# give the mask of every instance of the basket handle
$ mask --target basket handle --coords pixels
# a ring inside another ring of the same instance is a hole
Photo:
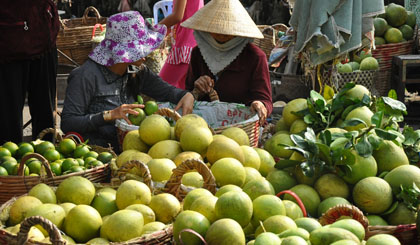
[[[207,244],[204,238],[197,232],[191,229],[184,229],[179,232],[179,240],[181,245],[184,245],[184,242],[182,240],[181,235],[183,232],[187,232],[192,234],[199,238],[203,243],[204,245],[208,245]]]
[[[28,234],[32,226],[40,224],[48,233],[50,238],[51,243],[55,245],[64,245],[67,243],[66,242],[61,235],[59,229],[50,221],[41,216],[33,216],[25,219],[21,224],[20,230],[19,231],[17,235],[17,244],[26,244],[28,238]]]
[[[53,134],[53,140],[57,142],[58,143],[62,141],[63,139],[62,135],[58,132],[60,131],[54,128],[46,128],[39,133],[37,137],[38,139],[42,139],[48,134]]]
[[[17,174],[19,176],[24,176],[24,166],[26,165],[26,161],[30,159],[31,158],[35,158],[39,160],[42,164],[44,167],[48,177],[51,178],[55,177],[54,176],[51,169],[47,159],[45,158],[41,155],[37,153],[30,153],[32,154],[28,154],[23,157],[20,162]]]
[[[69,138],[76,142],[76,144],[80,144],[84,143],[84,139],[83,138],[79,133],[73,132],[67,132],[63,137],[64,139]]]
[[[152,194],[154,188],[152,178],[149,170],[146,164],[138,160],[132,160],[123,164],[118,170],[116,176],[118,178],[122,181],[125,179],[127,173],[131,170],[135,168],[139,169],[141,173],[141,177],[143,178],[143,182],[148,186]]]
[[[290,190],[287,190],[279,192],[276,196],[279,197],[284,194],[288,194],[292,196],[297,202],[303,213],[303,216],[306,217],[307,217],[307,212],[305,207],[302,201],[297,194]]]
[[[86,24],[87,22],[88,15],[90,11],[94,12],[96,18],[96,22],[99,23],[99,18],[100,20],[101,16],[99,12],[95,7],[91,6],[90,6],[86,8],[84,13],[82,19],[83,24]]]
[[[183,162],[176,168],[172,170],[172,174],[170,178],[166,183],[163,191],[171,194],[178,198],[181,202],[185,196],[186,196],[187,192],[181,188],[181,184],[182,176],[186,173],[192,170],[196,170],[204,178],[203,188],[208,189],[211,193],[215,194],[216,190],[216,186],[215,179],[213,175],[210,170],[204,162],[199,159],[188,159]]]
[[[101,30],[102,33],[104,29],[103,28],[102,24],[98,23],[94,25],[92,32],[92,38],[91,38],[92,40],[95,36],[96,29],[99,27]]]
[[[165,116],[171,118],[175,121],[179,120],[181,117],[181,115],[176,111],[172,109],[166,108],[160,108],[159,110],[154,113],[163,116]]]
[[[218,101],[220,100],[217,92],[215,89],[213,89],[208,93],[210,100],[211,101]],[[204,94],[200,92],[197,88],[194,88],[191,92],[193,95],[195,99],[197,99],[201,98]]]

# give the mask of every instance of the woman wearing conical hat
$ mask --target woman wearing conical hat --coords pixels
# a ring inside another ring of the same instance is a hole
[[[268,66],[265,53],[252,43],[253,38],[263,38],[263,36],[239,0],[212,0],[181,25],[193,29],[197,45],[192,51],[190,64],[185,83],[186,90],[194,90],[200,93],[194,93],[198,100],[210,100],[208,95],[214,89],[218,94],[220,101],[238,103],[242,103],[248,106],[260,116],[260,123],[263,123],[272,110],[271,87]]]

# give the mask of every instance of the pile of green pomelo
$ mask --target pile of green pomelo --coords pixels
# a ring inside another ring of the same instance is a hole
[[[203,188],[204,179],[197,171],[185,173],[181,179],[182,185],[191,189],[181,203],[174,196],[165,193],[154,195],[141,180],[138,170],[134,168],[116,191],[108,188],[96,190],[89,181],[80,177],[71,177],[60,184],[55,192],[45,185],[34,187],[27,197],[21,197],[12,206],[8,223],[16,232],[17,226],[25,217],[40,215],[50,220],[66,233],[66,238],[81,243],[91,242],[121,242],[163,229],[169,224],[173,224],[173,237],[176,244],[197,244],[203,244],[198,237],[185,230],[190,229],[202,236],[208,244],[283,244],[341,245],[346,244],[400,244],[394,236],[383,234],[367,237],[364,226],[356,220],[341,217],[331,224],[322,226],[317,218],[338,205],[355,205],[366,215],[370,225],[387,225],[410,224],[416,222],[416,213],[397,197],[402,187],[409,188],[420,184],[420,168],[409,164],[408,157],[397,140],[378,140],[381,135],[391,137],[388,129],[377,129],[372,121],[377,122],[377,115],[388,116],[372,109],[382,101],[374,101],[366,87],[353,84],[352,88],[327,100],[313,91],[310,98],[290,101],[284,108],[282,118],[276,123],[276,132],[264,142],[263,148],[251,147],[247,133],[241,128],[229,127],[219,135],[214,135],[204,119],[194,114],[185,115],[172,126],[164,116],[153,114],[143,119],[138,130],[128,132],[123,141],[123,152],[110,164],[115,172],[131,160],[139,160],[147,166],[155,184],[168,182],[175,168],[188,159],[199,159],[209,167],[215,179],[217,190],[215,194]],[[339,100],[350,105],[342,107],[341,118],[322,130],[314,123],[319,115],[320,123],[330,123],[324,113]],[[320,153],[327,154],[343,150],[345,156],[336,162],[322,163]],[[293,196],[287,193],[279,197],[275,194],[289,189],[301,199],[310,217],[304,217],[304,213]],[[365,149],[367,140],[372,139],[370,157]],[[44,211],[55,209],[60,215],[48,216]],[[401,106],[389,97],[383,100],[396,107]],[[354,160],[346,165],[346,158]],[[333,168],[321,168],[325,165],[334,166]],[[43,237],[37,232],[40,239],[49,240]],[[312,175],[306,170],[312,168]]]
[[[48,162],[52,173],[56,176],[77,172],[84,171],[87,169],[98,167],[111,162],[113,155],[108,152],[103,152],[99,153],[92,150],[91,147],[85,144],[81,144],[77,145],[72,139],[67,138],[62,140],[57,146],[49,141],[40,140],[40,139],[30,142],[23,142],[19,144],[12,142],[5,142],[0,148],[0,176],[17,175],[21,159],[29,154],[37,153],[43,156]],[[42,163],[38,158],[34,157],[35,158],[30,158],[25,161],[24,172],[24,176],[39,176],[42,169]]]
[[[343,63],[338,63],[336,66],[338,73],[347,73],[365,71],[373,71],[378,70],[379,66],[377,59],[373,57],[372,56],[371,52],[366,50],[362,50],[362,51],[352,57],[351,61]]]
[[[406,10],[403,6],[393,3],[385,6],[385,13],[380,15],[374,19],[375,37],[375,45],[382,45],[388,43],[399,43],[407,41],[413,39],[416,22],[416,17],[415,13]]]

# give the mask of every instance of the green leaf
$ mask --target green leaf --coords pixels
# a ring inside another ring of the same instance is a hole
[[[373,134],[372,134],[368,136],[368,140],[371,145],[373,149],[374,150],[378,149],[380,145],[383,141],[383,139]]]
[[[330,131],[329,130],[325,130],[321,132],[320,133],[319,138],[324,144],[328,146],[329,145],[331,144],[332,140],[332,136]]]
[[[405,141],[403,143],[404,145],[408,145],[412,146],[413,145],[420,140],[420,131],[418,130],[414,131],[414,129],[413,128],[409,126],[405,126],[402,133],[405,137]]]
[[[395,99],[393,99],[389,97],[382,97],[383,100],[385,104],[389,105],[392,109],[402,111],[406,111],[406,107],[405,104]]]
[[[375,128],[375,131],[377,135],[383,139],[388,140],[394,140],[399,136],[393,132],[396,132],[392,130],[387,131],[379,128]]]
[[[361,103],[366,106],[369,106],[371,101],[370,97],[365,94],[364,94],[362,98]]]
[[[301,163],[300,161],[284,159],[281,160],[280,160],[275,164],[275,168],[280,169],[280,170],[285,168],[292,167],[296,166]]]
[[[317,141],[315,133],[312,128],[308,127],[305,133],[304,132],[305,139],[306,139],[310,142],[316,143],[315,142]]]
[[[415,183],[410,187],[405,187],[401,185],[400,188],[400,193],[396,196],[398,200],[400,200],[405,204],[407,208],[415,212],[417,211],[417,208],[420,204],[420,190]]]
[[[339,97],[343,96],[346,92],[354,87],[355,87],[355,83],[351,82],[346,84],[345,84],[343,88],[341,89],[337,95]]]
[[[310,114],[306,114],[303,119],[306,124],[310,125],[314,123],[315,121],[314,117]]]
[[[393,203],[388,210],[387,210],[381,214],[379,215],[386,215],[390,214],[395,211],[395,210],[398,206],[399,202],[397,201]]]
[[[355,126],[361,124],[363,124],[366,128],[367,126],[367,124],[362,120],[358,118],[351,118],[351,119],[344,121],[342,125],[344,127],[351,126]]]
[[[393,99],[397,100],[398,98],[396,91],[397,90],[391,89],[388,93],[388,97],[389,97]]]
[[[376,125],[377,128],[381,127],[384,114],[384,112],[383,111],[379,111],[375,113],[371,118],[371,123]]]
[[[359,140],[355,146],[355,149],[359,155],[366,158],[372,155],[373,150],[372,146],[367,139],[366,135]]]
[[[346,106],[346,110],[345,108],[342,114],[341,113],[341,118],[344,119],[345,119],[350,112],[354,109],[358,107],[357,105],[352,105],[347,107]]]
[[[325,164],[331,165],[333,164],[332,159],[330,155],[330,149],[327,145],[320,143],[316,143],[317,146],[319,150],[320,156],[321,159],[327,163]]]
[[[290,137],[294,144],[298,147],[306,151],[310,150],[309,149],[308,146],[308,144],[303,137],[300,136],[295,134],[292,134]]]
[[[351,150],[347,149],[339,149],[341,150],[334,151],[333,154],[333,159],[335,159],[335,164],[338,165],[352,165],[354,164],[356,159]]]
[[[324,97],[317,92],[313,90],[310,92],[310,96],[314,102],[321,101],[322,101],[325,106],[326,102],[324,98]]]
[[[313,166],[312,166],[307,162],[302,162],[300,165],[301,168],[303,173],[306,177],[313,177],[315,173],[315,170]]]

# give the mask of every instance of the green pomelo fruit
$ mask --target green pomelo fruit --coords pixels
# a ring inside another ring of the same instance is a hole
[[[420,169],[417,167],[413,165],[404,165],[398,167],[394,169],[386,175],[384,179],[389,183],[393,190],[394,194],[396,194],[400,192],[400,186],[402,186],[406,188],[411,188],[414,182],[419,188],[420,186]]]
[[[28,195],[31,196],[38,198],[42,203],[50,203],[55,204],[57,203],[57,199],[54,191],[48,185],[41,183],[35,186],[29,191]]]
[[[393,142],[388,140],[384,140],[380,145],[378,149],[374,150],[373,155],[376,161],[378,169],[378,173],[381,173],[385,171],[390,171],[400,166],[409,164],[409,161],[404,151],[404,149],[398,146]]]
[[[133,110],[138,112],[138,115],[130,114],[128,116],[129,121],[134,125],[135,125],[139,126],[141,123],[146,117],[146,115],[144,111],[140,108],[134,108]]]
[[[24,196],[20,197],[11,205],[9,213],[9,221],[10,225],[16,225],[22,222],[26,216],[27,213],[33,209],[43,204],[38,198],[31,196]]]
[[[290,157],[289,160],[293,160],[303,162],[305,159],[305,157],[301,154],[295,151],[294,151]]]
[[[179,153],[173,160],[176,165],[177,166],[178,166],[183,162],[189,159],[198,159],[202,161],[203,161],[203,159],[200,154],[199,154],[195,152],[188,151],[184,151],[184,152]]]
[[[283,131],[287,131],[288,133],[290,126],[287,125],[283,117],[281,117],[276,123],[275,128],[275,132]]]
[[[394,3],[390,3],[386,9],[385,8],[387,21],[391,26],[396,27],[398,27],[402,25],[406,22],[407,18],[407,12],[403,6]]]
[[[352,67],[352,71],[359,70],[360,64],[357,62],[354,61],[347,63]]]
[[[339,73],[350,73],[352,72],[352,68],[351,65],[347,64],[349,63],[343,64],[339,63],[338,65],[337,63],[337,69]]]
[[[359,156],[356,151],[352,150],[352,153],[355,157],[355,162],[354,164],[350,166],[352,170],[349,174],[342,177],[347,183],[355,185],[359,180],[369,177],[376,176],[377,172],[377,164],[373,156],[370,156],[366,158]]]
[[[395,28],[391,28],[387,30],[385,34],[385,39],[387,43],[399,43],[403,41],[403,35],[401,31],[399,29]]]
[[[377,70],[379,67],[378,61],[373,57],[368,57],[364,59],[363,59],[361,63],[360,64],[360,70]]]
[[[285,207],[286,212],[286,216],[290,217],[291,219],[295,220],[299,218],[303,217],[303,213],[301,209],[298,204],[295,203],[289,200],[283,200],[283,203]]]
[[[70,210],[76,206],[76,205],[72,203],[66,202],[67,203],[62,203],[58,204],[64,209],[66,215],[68,214]]]
[[[5,142],[2,146],[2,147],[8,149],[12,156],[16,156],[15,155],[19,148],[19,146],[13,142],[9,141],[7,142]]]
[[[266,232],[272,232],[276,234],[278,234],[284,231],[291,229],[297,228],[297,227],[294,221],[290,218],[286,216],[282,215],[276,215],[268,218],[263,222],[263,226]],[[260,226],[255,230],[255,235],[256,237],[264,231],[262,227]]]
[[[144,235],[153,233],[157,231],[163,230],[166,226],[165,224],[161,222],[155,221],[156,222],[151,222],[144,225],[143,228],[142,232],[142,236]]]
[[[173,233],[175,244],[181,244],[180,240],[182,240],[182,244],[189,244],[193,245],[197,244],[202,244],[202,241],[195,235],[189,232],[185,232],[181,233],[180,232],[185,229],[189,229],[193,230],[202,236],[206,236],[205,235],[207,231],[210,226],[210,222],[208,221],[206,217],[199,213],[194,211],[187,210],[180,213],[177,217],[173,225]]]
[[[245,244],[246,240],[245,239],[245,235],[240,224],[234,220],[226,218],[215,221],[209,228],[205,236],[205,240],[208,245],[241,245]]]
[[[355,62],[358,62],[360,64],[362,60],[368,57],[372,57],[372,53],[369,51],[362,50],[359,54],[359,55],[354,54],[354,58],[353,56]]]
[[[209,221],[211,223],[213,223],[216,219],[215,206],[218,199],[217,197],[211,196],[206,196],[206,195],[198,198],[191,204],[190,209],[190,210],[198,212],[205,216]]]
[[[134,180],[127,180],[122,183],[117,190],[116,197],[116,202],[117,206],[120,210],[125,208],[133,204],[143,204],[148,205],[151,200],[151,192],[148,186],[141,182]]]
[[[344,239],[346,240],[340,240],[333,243],[330,244],[332,245],[356,245],[361,244],[352,240]]]
[[[149,205],[149,206],[154,212],[156,216],[156,220],[161,222],[167,224],[174,220],[177,215],[180,211],[181,210],[181,206],[177,198],[174,196],[170,194],[166,193],[160,193],[162,194],[155,195],[153,196]]]
[[[357,84],[356,83],[355,87],[354,87],[346,92],[345,94],[348,98],[353,99],[357,99],[362,100],[363,96],[366,95],[367,95],[369,98],[371,94],[369,90],[365,87],[361,85]]]
[[[249,182],[242,187],[243,191],[253,200],[260,196],[268,194],[269,195],[274,195],[276,194],[272,185],[264,178],[260,178]]]
[[[400,30],[402,34],[404,39],[407,40],[411,40],[413,37],[414,31],[412,27],[406,24],[399,27],[399,31]]]
[[[189,192],[188,192],[183,201],[183,210],[189,210],[193,202],[199,198],[205,196],[205,197],[209,197],[213,196],[211,192],[206,189],[202,188],[196,188],[198,189],[194,189]]]
[[[150,156],[154,159],[159,158],[163,158],[174,159],[178,154],[182,152],[182,148],[180,143],[178,141],[172,140],[163,140],[156,143],[149,149],[148,154]]]
[[[234,140],[241,146],[243,145],[248,146],[250,145],[249,138],[247,134],[242,128],[234,127],[230,127],[224,130],[223,129],[222,135],[224,135]]]
[[[378,37],[383,36],[386,30],[387,25],[388,25],[387,21],[383,18],[378,17],[374,19],[374,23],[375,37]]]
[[[176,168],[176,166],[174,162],[168,158],[160,158],[156,159],[157,158],[150,160],[147,165],[150,171],[151,177],[152,175],[152,180],[158,182],[168,181],[172,174],[172,170]],[[160,143],[160,142],[156,144],[156,145]]]
[[[286,215],[286,210],[283,203],[279,198],[274,195],[262,195],[253,200],[253,214],[255,219],[263,221],[272,216],[277,215]]]
[[[362,224],[357,221],[353,219],[343,219],[337,221],[330,225],[332,226],[329,227],[337,228],[341,228],[347,230],[351,232],[358,237],[361,242],[364,239],[365,235],[365,229]]]
[[[259,171],[263,177],[266,177],[270,171],[274,169],[275,163],[273,156],[267,151],[263,149],[259,148],[254,148],[257,152],[260,158],[261,163],[260,166]]]
[[[145,224],[147,224],[155,221],[155,214],[151,208],[143,204],[134,204],[124,208],[127,210],[133,210],[141,213],[143,217],[144,223]]]
[[[97,189],[97,193],[106,192],[114,194],[116,194],[116,190],[110,187],[106,187],[102,188],[98,190]]]
[[[376,177],[368,177],[361,180],[354,186],[353,191],[353,195],[354,203],[363,211],[367,212],[371,214],[379,214],[387,210],[391,206],[393,199],[391,186],[384,180],[380,178]]]
[[[102,193],[97,193],[91,204],[91,206],[97,210],[101,216],[101,217],[105,216],[110,215],[118,210],[118,208],[116,204],[116,194],[111,193],[107,192],[100,192]]]
[[[145,118],[140,125],[139,130],[140,139],[148,145],[151,146],[160,141],[165,140],[169,140],[171,135],[171,127],[168,121],[162,116],[155,114],[154,114]]]
[[[216,180],[217,186],[223,186],[229,184],[233,184],[242,187],[245,182],[246,175],[245,170],[241,162],[234,158],[226,157],[227,158],[222,158],[218,160],[212,165],[211,170]],[[231,173],[235,173],[234,175]]]
[[[31,217],[34,216],[41,216],[46,219],[50,220],[58,229],[62,229],[66,214],[64,210],[60,205],[47,203],[48,204],[43,204],[33,208],[26,213],[25,218]],[[47,236],[48,232],[44,229],[43,229],[41,225],[36,225],[37,228],[41,230],[44,235]]]
[[[376,46],[386,44],[386,40],[384,38],[380,37],[375,37],[375,44]]]
[[[241,145],[241,148],[243,152],[244,157],[244,161],[242,163],[244,167],[251,167],[257,170],[260,168],[260,164],[261,164],[260,158],[258,154],[252,147],[245,145]]]
[[[375,215],[368,215],[366,216],[369,222],[369,226],[387,226],[388,224],[381,216]]]
[[[285,158],[289,158],[293,152],[292,150],[287,150],[285,145],[291,146],[295,145],[291,139],[289,134],[276,134],[265,142],[264,147],[264,149],[268,151],[272,156],[277,157]]]
[[[273,169],[273,170],[269,172],[266,178],[272,185],[274,188],[276,194],[284,190],[287,190],[291,188],[297,184],[295,178],[285,171],[276,169]]]
[[[311,232],[310,235],[310,241],[312,245],[321,245],[330,244],[337,241],[346,239],[354,241],[358,243],[360,243],[358,237],[351,232],[347,230],[340,228],[326,227],[322,227]]]
[[[122,150],[124,151],[132,149],[132,150],[136,150],[142,152],[146,152],[149,150],[149,146],[141,140],[138,130],[131,130],[133,131],[129,131],[125,136],[123,142]]]
[[[181,184],[192,187],[199,188],[203,187],[203,185],[204,181],[202,175],[197,172],[188,172],[183,175],[181,179]]]
[[[362,120],[368,127],[371,126],[371,118],[373,115],[373,113],[368,107],[364,106],[362,107],[360,107],[356,108],[349,113],[346,117],[345,120],[349,120],[353,118],[356,118]],[[358,130],[367,127],[363,124],[361,123],[355,126],[348,126],[344,128],[348,131],[356,131]]]
[[[304,245],[308,244],[308,242],[299,236],[290,236],[283,239],[281,245]]]
[[[310,234],[308,231],[302,228],[295,228],[291,229],[284,231],[278,235],[281,239],[282,238],[293,236],[297,236],[303,238],[305,240],[309,240]]]
[[[330,197],[341,197],[345,199],[349,198],[349,188],[345,181],[336,175],[334,174],[325,174],[320,177],[315,183],[314,187],[320,196],[322,200],[324,200]]]
[[[100,245],[98,244],[102,245],[106,245],[110,243],[109,242],[107,239],[98,237],[96,238],[94,238],[90,240],[85,244],[90,245],[94,245],[92,244]]]
[[[300,98],[290,101],[284,108],[282,114],[282,116],[284,119],[285,124],[290,127],[294,121],[300,118],[296,115],[292,113],[294,112],[298,112],[307,108],[307,103],[306,99]]]
[[[387,234],[378,234],[371,237],[367,240],[366,245],[401,245],[401,244],[398,239],[391,235]]]
[[[216,202],[215,211],[217,219],[228,218],[232,219],[236,221],[244,228],[251,220],[252,215],[253,211],[252,201],[250,197],[246,193],[242,192],[231,191],[224,194],[220,196]]]
[[[344,204],[350,204],[350,202],[345,199],[341,197],[329,197],[321,202],[318,207],[318,217],[320,217],[329,209],[337,205]]]
[[[137,150],[130,149],[130,150],[123,151],[118,157],[116,161],[117,162],[117,166],[120,167],[124,164],[132,160],[136,160],[140,161],[145,164],[147,164],[152,158],[152,157],[145,153],[137,151]]]
[[[276,234],[269,232],[264,232],[257,236],[255,240],[254,245],[277,245],[281,244],[281,240]]]
[[[174,130],[176,139],[179,140],[181,136],[181,134],[184,130],[185,129],[189,129],[194,126],[203,127],[208,127],[208,125],[206,121],[203,118],[196,114],[187,114],[182,117],[176,122]]]
[[[73,176],[66,179],[60,183],[56,191],[57,200],[61,203],[66,202],[70,202],[76,204],[76,205],[83,204],[89,205],[92,201],[95,195],[95,188],[93,184],[87,179],[79,176]]]
[[[290,127],[290,134],[297,134],[303,131],[305,131],[308,126],[302,119],[298,119],[294,121]]]
[[[416,17],[415,13],[411,11],[407,11],[407,17],[406,24],[413,28],[415,27],[416,23]]]
[[[314,218],[302,217],[303,218],[299,218],[295,220],[294,220],[297,226],[297,227],[302,228],[306,230],[310,233],[315,230],[322,227],[320,223],[315,219]]]
[[[240,163],[244,162],[244,157],[243,152],[241,148],[237,142],[225,136],[214,139],[213,139],[213,140],[208,147],[206,155],[208,161],[212,164],[213,164],[218,160],[224,158],[233,158],[237,159]]]
[[[142,214],[136,211],[132,210],[119,210],[113,214],[105,221],[100,229],[101,237],[105,238],[113,242],[121,242],[125,241],[141,236],[143,228],[144,223]]]
[[[290,189],[293,192],[297,194],[297,195],[302,201],[307,211],[311,216],[315,217],[317,214],[317,210],[320,203],[320,198],[318,194],[315,189],[307,185],[301,184],[299,184]],[[291,200],[295,202],[297,201],[291,196],[287,194],[284,197],[285,200]]]
[[[84,243],[98,236],[100,228],[102,225],[102,221],[101,216],[96,209],[90,206],[86,205],[78,205],[71,209],[65,219],[64,223],[64,227],[66,234],[70,236],[78,242]]]
[[[315,167],[315,169],[313,174],[314,175],[310,177],[305,175],[300,165],[296,165],[296,166],[293,171],[293,172],[298,184],[303,184],[311,186],[313,186],[317,180],[322,174],[319,167]]]
[[[407,208],[407,206],[403,203],[399,203],[397,207],[392,213],[387,216],[387,220],[389,225],[393,225],[398,226],[396,225],[411,224],[416,223],[416,219],[417,213]]]
[[[228,185],[222,186],[222,187],[218,189],[215,195],[217,197],[219,197],[224,194],[231,191],[235,191],[242,192],[242,189],[239,187],[235,185],[230,184]],[[184,200],[184,209],[185,207],[185,198]]]
[[[262,178],[263,178],[259,171],[257,169],[250,167],[244,167],[246,175],[245,181],[244,185],[245,185],[251,181],[256,180]]]
[[[211,130],[207,127],[192,127],[187,130],[184,130],[181,135],[180,140],[180,144],[182,148],[183,151],[191,151],[199,153],[201,156],[205,156],[207,151],[208,147],[213,140],[213,136]]]

